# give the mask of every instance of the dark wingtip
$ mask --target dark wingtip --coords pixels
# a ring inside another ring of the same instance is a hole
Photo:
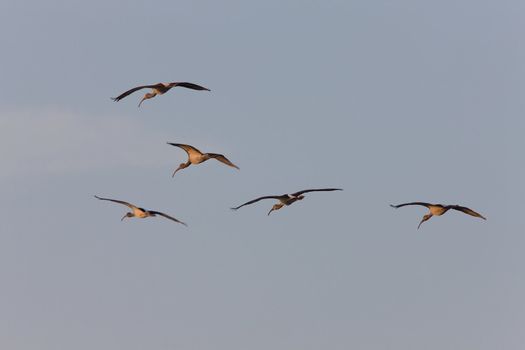
[[[396,208],[397,210],[397,206],[391,204],[389,205],[393,208]]]
[[[115,102],[118,102],[119,101],[118,98],[114,97],[109,98]]]
[[[94,195],[95,198],[99,199],[101,198],[96,195]]]
[[[231,210],[235,211],[239,209],[237,208],[231,207],[230,210]]]

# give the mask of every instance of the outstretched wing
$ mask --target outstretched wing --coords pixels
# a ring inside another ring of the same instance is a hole
[[[239,167],[234,164],[223,155],[221,154],[209,153],[207,154],[211,157],[209,158],[213,158],[231,167],[233,167],[237,169],[239,169]]]
[[[117,203],[122,204],[126,206],[127,206],[133,210],[140,209],[134,205],[124,201],[113,199],[98,197],[96,194],[94,197],[100,200],[111,201]]]
[[[196,148],[190,145],[185,144],[173,143],[169,143],[168,141],[168,144],[173,146],[181,148],[186,151],[189,157],[191,153],[195,153],[202,154],[202,152]]]
[[[149,213],[155,215],[159,215],[176,222],[185,225],[183,226],[187,226],[187,224],[173,217],[168,215],[161,212],[155,211],[149,211]]]
[[[310,189],[299,191],[295,193],[291,194],[291,195],[295,197],[305,193],[311,192],[326,191],[340,191],[343,189],[335,188],[325,188],[323,189]]]
[[[397,209],[398,208],[405,206],[413,205],[417,205],[424,206],[428,208],[432,205],[432,204],[424,202],[409,202],[411,203],[406,203],[397,205],[393,205],[391,204],[390,206]]]
[[[281,201],[281,200],[289,197],[287,195],[284,195],[280,196],[265,196],[257,198],[253,200],[247,202],[237,207],[233,207],[229,209],[235,210],[239,210],[238,209],[244,206],[249,205],[264,199],[276,199]]]
[[[153,84],[155,85],[149,85],[139,86],[131,89],[127,91],[116,97],[113,97],[112,100],[116,102],[117,102],[136,91],[146,88],[153,88],[157,87],[158,84]]]
[[[485,220],[487,219],[485,217],[469,208],[457,205],[449,205],[451,206],[447,206],[451,209],[457,210],[469,215],[481,218]]]
[[[211,91],[211,90],[205,87],[195,84],[187,82],[173,82],[169,84],[170,89],[172,87],[182,87],[195,90],[201,90]]]

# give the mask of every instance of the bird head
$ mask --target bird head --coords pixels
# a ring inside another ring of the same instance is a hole
[[[175,177],[173,176],[177,173],[176,172],[189,166],[189,164],[187,163],[181,163],[177,169],[173,172],[172,177]]]
[[[152,98],[156,96],[156,93],[152,93],[154,92],[150,93],[146,93],[140,102],[139,101],[138,107],[141,107],[141,104],[147,99],[148,99]]]
[[[278,204],[274,204],[271,209],[268,213],[267,215],[269,216],[272,211],[275,211],[280,209],[285,205],[281,203],[276,203]]]
[[[123,221],[126,217],[130,217],[130,218],[134,216],[133,213],[127,212],[129,213],[127,213],[122,217],[121,221]]]
[[[429,214],[424,215],[421,221],[418,226],[418,230],[420,228],[421,224],[429,219],[433,216],[430,212]]]

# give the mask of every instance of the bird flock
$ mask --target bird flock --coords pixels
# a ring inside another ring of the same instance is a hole
[[[145,100],[153,98],[158,95],[162,95],[174,87],[183,87],[189,89],[200,91],[211,91],[210,89],[193,83],[185,82],[172,82],[170,83],[160,83],[149,85],[141,85],[128,90],[116,97],[112,98],[113,101],[117,102],[139,90],[148,88],[152,90],[145,94],[138,104],[139,108]],[[187,154],[188,158],[187,162],[181,164],[173,171],[172,178],[180,170],[184,169],[192,165],[197,165],[210,159],[214,159],[226,165],[239,170],[240,168],[223,155],[216,153],[204,153],[193,146],[185,144],[167,142],[169,145],[183,149]],[[236,211],[242,207],[253,204],[265,199],[274,199],[279,202],[273,205],[267,215],[284,207],[304,199],[304,194],[312,192],[323,192],[342,191],[342,188],[319,188],[317,189],[308,189],[288,194],[262,196],[246,202],[231,209]],[[417,227],[419,229],[422,223],[434,216],[441,216],[451,209],[462,212],[471,216],[487,220],[484,216],[469,208],[458,205],[452,205],[434,204],[423,202],[411,202],[390,206],[397,209],[406,206],[423,206],[429,209],[429,213],[425,214]],[[108,201],[124,205],[132,210],[126,213],[121,220],[122,221],[126,218],[144,218],[160,216],[186,226],[186,223],[162,212],[144,209],[125,201],[114,199],[100,197],[95,194],[94,198],[104,201]]]

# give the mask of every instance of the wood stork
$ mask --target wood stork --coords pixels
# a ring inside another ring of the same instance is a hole
[[[134,217],[141,218],[154,217],[159,215],[176,222],[187,226],[187,224],[173,217],[168,215],[161,212],[143,209],[124,201],[113,199],[99,197],[95,195],[94,197],[100,200],[111,201],[117,203],[122,204],[130,208],[133,211],[127,213],[122,217],[121,221],[128,217],[129,218]]]
[[[209,159],[215,159],[229,166],[238,169],[240,168],[227,159],[224,155],[220,154],[212,153],[203,153],[191,145],[175,143],[169,143],[167,144],[177,147],[182,148],[188,155],[188,161],[185,163],[181,163],[177,169],[173,172],[172,177],[174,177],[175,173],[180,170],[186,168],[192,164],[199,164]]]
[[[231,208],[233,210],[237,210],[242,207],[248,205],[252,204],[264,199],[276,199],[280,202],[273,205],[271,209],[267,215],[270,215],[271,212],[281,209],[284,206],[288,206],[299,200],[301,200],[304,198],[304,194],[309,192],[328,191],[340,191],[343,189],[335,188],[324,188],[322,189],[309,189],[300,191],[290,194],[277,195],[267,196],[260,197],[247,202],[239,206]]]
[[[396,205],[392,205],[390,206],[397,209],[404,206],[417,205],[424,206],[429,209],[429,213],[423,216],[423,218],[419,224],[418,230],[422,223],[428,220],[433,216],[440,216],[444,214],[451,209],[463,212],[463,213],[486,220],[485,217],[469,208],[457,205],[450,205],[434,204],[422,202],[412,202]]]
[[[152,91],[144,95],[138,106],[139,108],[143,101],[154,97],[157,95],[161,95],[165,93],[174,87],[182,87],[195,90],[201,90],[212,91],[207,88],[199,85],[187,82],[173,82],[169,83],[159,83],[151,85],[147,85],[139,86],[133,88],[127,91],[116,97],[111,99],[117,102],[136,91],[146,88],[152,89]]]

